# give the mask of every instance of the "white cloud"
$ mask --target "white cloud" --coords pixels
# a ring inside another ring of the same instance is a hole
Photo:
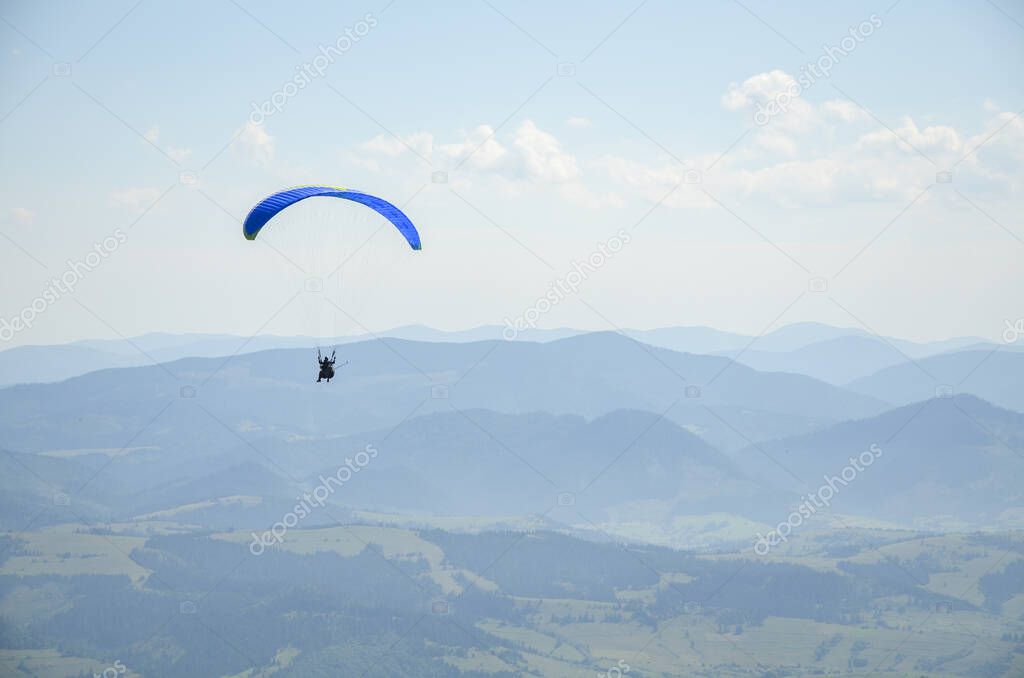
[[[571,116],[566,120],[566,124],[571,127],[578,128],[586,128],[591,126],[592,122],[589,118],[582,116]]]
[[[729,110],[740,110],[775,97],[787,91],[799,87],[794,78],[784,71],[777,69],[772,71],[762,73],[752,76],[740,84],[731,83],[721,100],[723,107]]]
[[[988,187],[999,189],[1018,195],[1024,188],[1024,174],[1021,170],[1024,165],[1024,120],[1019,113],[1009,112],[1000,112],[989,120],[982,130],[966,139],[963,144],[962,153],[957,159],[962,159],[958,172],[970,171],[985,179]]]
[[[584,182],[582,169],[575,155],[565,150],[561,141],[554,135],[543,130],[533,120],[524,120],[513,132],[503,135],[511,138],[506,144],[494,128],[486,124],[477,125],[470,133],[462,132],[462,140],[450,143],[437,143],[435,134],[421,131],[398,139],[392,136],[379,135],[359,145],[360,153],[346,154],[351,161],[372,171],[385,171],[388,165],[409,157],[410,147],[428,158],[433,150],[439,167],[459,170],[451,177],[452,185],[467,187],[475,180],[490,179],[489,188],[510,199],[519,199],[532,193],[549,190],[566,202],[588,208],[622,207],[625,203],[623,197],[611,191],[595,189]]]
[[[263,126],[249,121],[242,129],[238,137],[238,144],[244,153],[255,163],[262,166],[268,166],[273,159],[275,151],[275,145],[274,138],[267,133]]]
[[[425,158],[430,159],[433,152],[433,135],[427,132],[417,132],[404,137],[397,137],[389,135],[379,135],[362,144],[364,150],[390,157],[395,157],[411,151]]]
[[[732,111],[736,111],[744,109],[751,105],[750,99],[738,84],[732,83],[726,93],[722,96],[721,105],[726,109]]]
[[[13,207],[11,210],[12,217],[15,222],[24,225],[29,225],[33,223],[36,215],[34,211],[24,207]]]
[[[514,145],[519,151],[528,178],[541,181],[564,182],[577,178],[580,174],[576,159],[573,155],[563,152],[560,142],[552,135],[541,130],[530,120],[525,120],[518,129],[515,136]]]
[[[737,173],[734,179],[737,187],[741,188],[744,193],[768,199],[784,207],[794,208],[809,204],[827,202],[833,199],[843,165],[831,158],[818,158],[811,160],[782,162],[751,171],[744,170]]]
[[[452,179],[470,184],[489,177],[489,188],[505,196],[521,197],[543,192],[580,207],[623,207],[632,199],[677,208],[713,208],[716,204],[709,194],[724,201],[752,199],[788,208],[849,204],[865,201],[887,201],[906,204],[934,182],[937,169],[857,105],[840,98],[815,102],[797,99],[767,125],[756,127],[723,157],[719,148],[682,156],[683,163],[618,156],[579,159],[560,139],[531,120],[524,120],[512,131],[498,130],[484,123],[454,143],[437,143],[438,136],[422,131],[402,138],[405,143],[380,135],[362,145],[364,165],[383,170],[397,159],[410,156],[406,143],[424,153],[433,148],[438,167],[450,170],[464,162]],[[906,116],[892,129],[944,168],[964,159],[956,171],[959,186],[984,185],[983,190],[1017,191],[1024,182],[1024,120],[1004,111],[989,118],[973,136],[942,123],[923,126]],[[792,78],[782,71],[770,71],[729,87],[722,100],[726,107],[736,111],[753,110],[769,96],[784,91]],[[695,187],[692,169],[703,177]]]
[[[870,116],[861,108],[855,104],[847,100],[836,99],[827,101],[822,104],[821,109],[826,116],[833,118],[845,123],[848,123],[867,120]]]
[[[813,205],[845,205],[853,202],[886,200],[906,204],[934,182],[937,169],[957,165],[958,184],[1011,194],[1024,184],[1024,119],[1004,111],[990,117],[979,132],[971,136],[945,123],[922,126],[907,115],[889,130],[856,105],[844,100],[813,101],[788,98],[785,109],[757,128],[710,169],[715,153],[682,157],[686,165],[705,171],[701,188],[722,199],[753,198],[789,208]],[[671,188],[685,182],[685,165],[665,161],[652,163],[622,157],[604,157],[596,166],[628,193],[648,201],[657,201]],[[782,71],[770,71],[729,86],[720,103],[728,110],[754,112],[771,98],[787,92],[792,78]],[[665,201],[666,206],[681,208],[711,206],[702,190],[689,190],[684,185]]]
[[[780,132],[766,130],[756,136],[755,142],[758,147],[770,152],[788,157],[795,157],[798,151],[796,142],[792,137]]]
[[[715,204],[705,193],[690,186],[685,186],[687,178],[687,169],[677,163],[655,166],[616,156],[607,156],[595,163],[597,167],[603,170],[615,185],[627,188],[647,202],[660,203],[670,207],[683,208],[710,207]]]
[[[793,76],[778,69],[757,74],[739,84],[731,83],[721,100],[722,106],[728,110],[735,111],[747,110],[759,126],[769,122],[772,127],[781,128],[791,131],[803,132],[811,128],[820,121],[820,114],[812,104],[801,97],[806,91]]]
[[[160,193],[159,189],[148,187],[132,187],[134,188],[116,189],[109,194],[109,200],[111,205],[117,207],[122,207],[134,210],[139,210],[149,206],[159,197]]]
[[[900,125],[891,131],[885,128],[872,131],[861,136],[858,143],[859,147],[863,149],[875,148],[884,150],[888,149],[905,148],[907,143],[923,152],[934,151],[941,153],[955,154],[963,151],[964,145],[958,133],[952,127],[940,125],[929,126],[921,130],[910,116],[905,116]]]
[[[481,171],[495,171],[505,164],[509,150],[497,140],[495,131],[490,125],[479,125],[470,133],[462,133],[463,141],[438,144],[433,132],[421,131],[402,136],[384,134],[378,135],[358,145],[359,153],[346,152],[346,156],[353,162],[372,171],[379,172],[385,170],[389,163],[416,155],[431,162],[438,161],[438,166],[452,168],[465,162],[466,168]]]
[[[684,180],[683,167],[675,165],[658,167],[650,166],[640,162],[616,156],[610,156],[599,161],[598,165],[604,169],[615,182],[636,188],[655,186],[671,186],[680,183]]]
[[[495,139],[495,130],[489,125],[484,124],[477,127],[468,135],[464,134],[464,141],[457,143],[440,145],[439,149],[446,158],[455,164],[465,161],[472,167],[479,169],[494,168],[502,161],[509,151]]]
[[[855,143],[833,147],[810,144],[798,145],[786,135],[763,134],[756,137],[717,162],[712,170],[706,170],[715,157],[711,155],[683,158],[689,165],[704,170],[703,182],[697,187],[686,186],[686,170],[678,163],[648,164],[621,157],[605,158],[600,165],[611,180],[628,189],[636,196],[650,202],[659,201],[672,187],[682,184],[664,203],[669,208],[704,208],[716,206],[704,190],[722,200],[755,199],[787,208],[795,208],[812,205],[844,204],[850,201],[887,199],[906,202],[915,197],[934,177],[933,167],[922,172],[925,161],[915,155],[904,155],[895,158],[859,150]]]
[[[192,149],[173,147],[168,147],[165,151],[170,158],[179,163],[182,162],[192,154]],[[154,125],[143,134],[144,138],[151,143],[155,145],[160,141],[160,129],[158,125]]]

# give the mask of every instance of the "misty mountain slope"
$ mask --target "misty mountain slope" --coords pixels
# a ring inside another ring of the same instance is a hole
[[[129,339],[84,340],[61,345],[21,346],[0,351],[0,387],[22,383],[45,383],[59,381],[101,369],[145,365],[194,357],[213,357],[280,349],[298,349],[316,346],[347,345],[379,337],[432,343],[466,343],[501,340],[506,329],[501,326],[483,326],[459,331],[443,331],[420,325],[408,325],[380,332],[373,336],[365,334],[327,338],[264,335],[249,337],[221,334],[188,333],[184,334],[150,333]],[[876,345],[894,347],[907,356],[917,358],[958,350],[985,350],[995,346],[980,339],[968,337],[921,343],[892,338],[883,339],[857,328],[842,328],[816,323],[798,323],[780,328],[761,337],[754,337],[697,326],[669,327],[645,330],[627,329],[624,334],[649,345],[685,353],[734,356],[742,351],[743,363],[760,370],[798,372],[838,385],[889,366],[891,356]],[[517,339],[530,342],[548,342],[585,334],[587,331],[569,328],[539,329],[520,331]],[[810,348],[815,345],[842,344],[846,340],[855,340],[837,350],[837,363],[827,362],[833,353],[819,357]],[[864,365],[855,372],[842,369],[844,362]],[[1024,348],[1009,345],[1007,349],[1020,350]],[[872,361],[874,354],[879,354],[877,363]],[[801,356],[811,361],[803,364]]]
[[[55,384],[20,385],[0,390],[0,431],[12,447],[21,451],[121,447],[141,431],[159,440],[154,444],[198,450],[225,432],[245,430],[263,436],[342,435],[394,425],[409,415],[457,408],[481,408],[512,413],[538,411],[596,417],[620,408],[665,412],[669,418],[698,432],[718,447],[735,448],[747,438],[757,440],[803,432],[841,420],[878,413],[887,407],[880,401],[799,375],[759,372],[721,357],[685,354],[649,347],[617,334],[597,333],[541,344],[524,342],[430,343],[395,340],[361,342],[342,347],[339,360],[350,360],[331,384],[316,384],[313,356],[309,350],[278,350],[221,358],[189,358],[158,366],[103,370]],[[686,386],[697,386],[697,390],[687,397]]]
[[[673,513],[725,511],[753,512],[774,500],[778,502],[780,493],[763,491],[726,457],[690,432],[651,412],[616,411],[589,422],[580,417],[533,414],[511,415],[481,410],[469,410],[416,417],[391,430],[363,434],[337,444],[342,453],[321,473],[325,477],[336,473],[343,457],[372,444],[377,454],[358,477],[339,490],[333,500],[346,506],[399,511],[415,510],[462,515],[540,514],[555,508],[559,493],[572,492],[574,507],[596,519],[613,510],[659,519]],[[313,474],[310,483],[322,475]]]
[[[777,352],[751,349],[741,353],[737,351],[721,353],[728,357],[734,357],[743,364],[760,371],[790,372],[807,375],[828,383],[840,386],[858,378],[868,376],[885,368],[905,362],[906,358],[893,347],[880,340],[862,336],[843,336],[814,343],[786,352]]]
[[[962,337],[939,341],[921,343],[898,339],[880,337],[858,328],[838,328],[818,323],[796,323],[779,329],[740,347],[712,352],[717,355],[735,358],[745,365],[761,371],[778,371],[802,374],[836,385],[843,386],[854,380],[870,376],[886,368],[907,363],[909,359],[921,359],[945,353],[969,350],[992,350],[996,345],[971,337]]]
[[[679,352],[707,354],[730,350],[737,350],[750,343],[753,337],[699,326],[680,326],[644,330],[630,329],[624,330],[625,334],[644,343]]]
[[[300,337],[290,338],[267,336],[248,338],[230,335],[149,333],[129,340],[85,340],[62,345],[22,346],[0,351],[0,386],[22,384],[58,382],[102,369],[151,365],[155,362],[167,362],[189,357],[214,357],[235,354],[243,345],[249,352],[284,347],[304,347],[314,344],[309,339]]]
[[[872,418],[844,423],[804,436],[763,443],[733,456],[737,463],[773,483],[796,490],[801,487],[789,472],[805,483],[804,491],[814,491],[851,465],[850,459],[876,446],[877,457],[861,471],[846,472],[856,477],[846,485],[839,484],[831,508],[840,513],[855,513],[901,523],[929,520],[934,524],[966,522],[981,526],[1007,512],[1024,507],[1024,488],[1019,481],[1024,475],[1024,416],[965,394],[949,398],[938,398],[899,408]]]
[[[85,459],[54,458],[42,455],[20,453],[3,448],[0,452],[0,528],[16,531],[23,529],[29,524],[39,526],[60,522],[87,520],[107,520],[116,514],[122,497],[131,489],[117,479],[102,472],[106,467],[103,459],[96,456]]]
[[[869,333],[859,328],[843,327],[837,327],[817,322],[798,322],[775,329],[758,338],[750,347],[755,350],[774,352],[791,352],[814,344],[846,338],[872,338]]]
[[[286,348],[303,349],[317,345],[318,340],[309,337],[290,337],[266,336],[248,337],[214,334],[182,334],[150,333],[132,339],[86,340],[62,345],[20,346],[0,351],[0,386],[23,384],[58,382],[102,369],[151,365],[155,362],[170,362],[193,357],[225,357],[243,351],[248,353]],[[320,340],[325,346],[369,339],[365,336]]]
[[[229,434],[202,454],[186,459],[171,446],[120,455],[88,454],[68,459],[29,454],[2,457],[3,488],[23,505],[42,507],[53,502],[54,491],[67,492],[75,510],[88,519],[119,520],[237,497],[253,498],[247,505],[200,507],[208,524],[262,525],[289,510],[301,493],[322,485],[330,489],[329,502],[337,507],[438,515],[513,516],[551,514],[563,493],[571,493],[572,502],[554,518],[578,524],[581,511],[586,519],[659,521],[684,513],[731,513],[751,516],[784,507],[790,496],[760,487],[724,455],[699,438],[653,412],[616,411],[589,422],[578,415],[503,414],[486,410],[451,410],[410,418],[395,427],[331,439],[278,438],[247,431],[239,438]],[[180,519],[190,522],[196,507]],[[346,465],[355,472],[338,473]],[[326,482],[332,476],[345,482]]]
[[[942,340],[926,342],[918,342],[890,337],[881,337],[861,328],[855,327],[838,327],[816,322],[799,322],[781,327],[758,338],[751,348],[759,351],[782,352],[791,352],[817,344],[842,339],[867,339],[889,344],[911,357],[922,357],[947,351],[956,350],[984,341],[977,337],[958,337]]]
[[[346,336],[330,338],[264,336],[250,337],[214,334],[182,334],[150,333],[130,339],[84,340],[61,345],[20,346],[0,351],[0,387],[25,383],[45,383],[59,381],[102,369],[146,365],[195,357],[213,357],[281,349],[299,349],[318,345],[329,346],[356,343],[375,338],[367,335]],[[675,327],[650,330],[625,330],[629,336],[654,346],[692,353],[709,353],[742,348],[753,338],[702,327]],[[420,325],[409,325],[381,332],[375,336],[408,341],[442,343],[467,343],[502,340],[504,327],[485,326],[459,331],[443,331]],[[518,334],[519,341],[546,342],[588,333],[582,330],[561,329],[528,329]]]
[[[545,411],[595,417],[618,408],[665,412],[668,418],[695,431],[718,448],[726,449],[746,445],[745,438],[756,440],[803,432],[840,420],[881,412],[887,405],[877,400],[852,397],[850,392],[800,375],[758,372],[724,358],[681,353],[645,346],[615,333],[595,333],[542,344],[499,343],[491,345],[492,350],[451,389],[450,398],[461,407],[483,407],[504,412]]]
[[[0,526],[17,532],[30,522],[37,526],[71,521],[102,522],[132,519],[140,515],[166,513],[165,519],[188,523],[204,519],[206,525],[260,525],[272,523],[293,506],[298,490],[289,479],[265,460],[250,453],[246,460],[233,453],[213,455],[208,464],[198,460],[189,465],[167,463],[166,455],[132,455],[110,458],[105,455],[92,455],[69,459],[41,455],[0,452]]]
[[[687,385],[699,387],[701,404],[738,406],[750,409],[834,420],[876,411],[885,406],[884,402],[858,397],[846,391],[800,375],[761,373],[721,357],[676,352],[640,344],[616,333],[594,333],[543,344],[501,343],[459,383],[457,394],[490,398],[489,409],[524,410],[523,397],[528,397],[532,408],[555,412],[565,411],[570,402],[576,412],[592,416],[614,408],[608,400],[626,400],[615,406],[659,411],[684,393]]]
[[[315,384],[315,360],[308,350],[283,350],[225,358],[191,358],[159,366],[102,370],[55,384],[20,385],[0,390],[0,429],[11,447],[24,451],[88,448],[121,448],[138,436],[178,450],[200,448],[209,437],[224,445],[222,434],[246,429],[269,434],[291,435],[300,431],[349,431],[351,426],[375,427],[399,420],[430,394],[428,381],[379,342],[368,342],[359,353],[358,361],[331,385]]]
[[[894,366],[848,384],[850,389],[898,404],[906,404],[935,397],[938,389],[951,388],[954,393],[968,393],[1003,407],[1024,413],[1024,352],[994,349],[948,353]]]
[[[270,498],[287,498],[295,493],[291,483],[277,472],[258,461],[248,461],[191,479],[176,480],[135,495],[131,511],[140,513],[148,512],[225,497],[239,495]]]
[[[71,344],[56,346],[22,346],[0,351],[0,386],[28,383],[49,382],[56,382],[97,370],[118,367],[127,367],[149,364],[149,359],[137,352],[132,355],[117,355],[78,345]]]
[[[168,362],[194,357],[225,357],[237,354],[282,349],[306,349],[316,346],[337,346],[371,340],[379,337],[437,343],[465,343],[502,339],[502,327],[488,326],[453,332],[437,330],[424,326],[413,325],[400,327],[374,335],[365,334],[327,338],[264,335],[252,337],[222,334],[191,333],[187,334],[150,333],[129,339],[85,340],[59,345],[29,345],[0,350],[0,387],[18,384],[57,382],[102,369],[150,365],[156,362]],[[550,341],[585,332],[566,328],[549,330],[534,329],[521,333],[520,338],[527,341]]]

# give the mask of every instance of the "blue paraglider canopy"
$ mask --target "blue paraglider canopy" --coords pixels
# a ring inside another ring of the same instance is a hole
[[[243,224],[243,233],[248,240],[254,240],[262,228],[277,214],[293,204],[310,197],[332,197],[344,199],[359,203],[371,208],[384,217],[398,229],[413,250],[421,250],[421,241],[417,230],[409,218],[398,208],[385,200],[365,193],[349,190],[341,187],[321,186],[303,186],[285,190],[269,196],[252,208]]]

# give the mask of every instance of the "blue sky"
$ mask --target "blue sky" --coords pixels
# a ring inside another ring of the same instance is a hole
[[[516,318],[621,229],[631,240],[539,319],[540,325],[599,329],[703,324],[755,334],[788,321],[817,320],[919,339],[969,334],[998,338],[1008,321],[1024,317],[1022,174],[1024,155],[1024,4],[1019,2],[743,3],[622,2],[584,3],[501,2],[413,3],[144,2],[7,2],[0,5],[0,168],[5,209],[0,216],[0,264],[5,272],[0,317],[11,320],[33,303],[50,281],[120,228],[125,241],[5,343],[11,345],[168,331],[298,334],[376,330],[415,322],[452,330]],[[359,187],[401,203],[423,232],[424,252],[413,254],[355,205],[301,207],[266,245],[241,239],[239,221],[254,201],[286,185],[321,183]],[[249,115],[348,30],[353,36],[322,72],[256,125]],[[832,65],[762,125],[754,114],[793,86],[802,69],[842,43],[853,28],[859,38]],[[331,302],[300,289],[355,251],[342,279],[325,283]],[[325,234],[321,251],[313,252],[301,225]],[[435,171],[447,172],[447,183],[432,182]]]

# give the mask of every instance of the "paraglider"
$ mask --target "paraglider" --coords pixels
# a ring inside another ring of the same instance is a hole
[[[317,381],[318,383],[325,379],[329,383],[331,379],[335,376],[336,351],[332,351],[330,358],[323,357],[318,348],[318,354],[317,359],[320,369]],[[347,361],[340,366],[348,365]]]
[[[335,186],[300,186],[275,193],[263,199],[252,208],[243,222],[243,234],[247,240],[255,240],[262,229],[280,212],[300,201],[314,197],[327,197],[338,198],[361,204],[374,210],[394,226],[413,250],[421,250],[421,243],[418,231],[409,218],[397,207],[384,199],[365,193]],[[329,358],[323,357],[318,347],[317,360],[319,367],[317,382],[330,381],[335,375],[335,350]]]
[[[330,358],[325,358],[321,356],[319,349],[318,350],[318,361],[320,369],[317,381],[318,383],[325,379],[326,379],[329,384],[331,378],[335,376],[334,368],[335,360],[335,353],[333,350]]]
[[[303,186],[289,189],[270,195],[251,209],[243,224],[243,233],[248,240],[255,240],[261,229],[277,214],[291,205],[311,197],[332,197],[346,199],[369,207],[388,220],[403,236],[413,250],[421,250],[420,234],[409,218],[397,207],[381,198],[364,193],[339,187],[323,186]]]

